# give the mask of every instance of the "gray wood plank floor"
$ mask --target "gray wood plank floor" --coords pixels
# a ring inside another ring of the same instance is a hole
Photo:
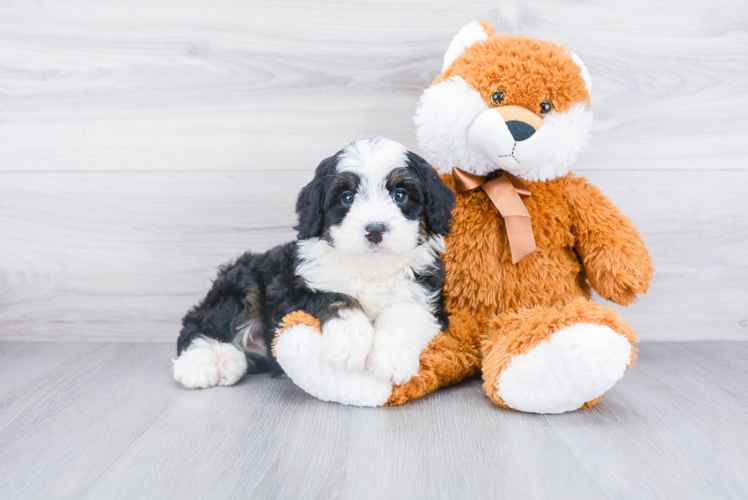
[[[195,391],[183,390],[170,379],[171,344],[0,342],[0,499],[170,498],[594,498],[745,498],[748,494],[748,342],[642,343],[637,366],[594,409],[556,416],[540,416],[500,410],[485,397],[477,380],[468,381],[398,408],[362,409],[321,402],[303,393],[286,378],[248,377],[235,387]]]

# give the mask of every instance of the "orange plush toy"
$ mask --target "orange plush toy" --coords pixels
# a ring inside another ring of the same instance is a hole
[[[645,244],[633,224],[595,186],[569,172],[579,152],[587,145],[592,122],[589,74],[579,57],[552,43],[515,35],[495,34],[491,24],[474,22],[461,29],[445,54],[443,72],[422,95],[414,120],[420,147],[457,193],[452,234],[446,239],[446,302],[453,315],[449,330],[438,335],[422,354],[420,375],[397,387],[364,373],[344,375],[314,364],[298,337],[277,337],[284,350],[277,358],[295,382],[322,399],[367,405],[400,404],[470,375],[481,367],[486,394],[498,405],[526,412],[558,413],[591,406],[622,377],[635,358],[636,333],[619,317],[618,312],[590,301],[590,285],[605,299],[627,306],[646,290],[654,272]],[[289,317],[286,326],[314,329],[313,318]]]

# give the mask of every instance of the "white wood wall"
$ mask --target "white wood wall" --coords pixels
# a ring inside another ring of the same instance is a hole
[[[584,59],[593,77],[596,118],[593,146],[581,156],[577,171],[599,185],[640,226],[658,269],[650,294],[622,313],[646,340],[748,339],[748,3],[744,1],[634,0],[628,2],[407,0],[385,2],[204,0],[2,0],[0,7],[0,339],[174,340],[182,314],[206,291],[216,266],[249,248],[261,251],[293,237],[293,202],[298,189],[309,180],[317,162],[358,137],[385,135],[417,151],[411,119],[419,94],[439,72],[443,52],[459,27],[481,16],[510,31],[555,41],[570,47]]]

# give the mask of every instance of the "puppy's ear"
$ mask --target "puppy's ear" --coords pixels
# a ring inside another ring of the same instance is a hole
[[[298,233],[298,239],[307,239],[313,237],[318,237],[322,235],[324,223],[324,208],[327,180],[330,168],[334,168],[338,156],[333,156],[322,161],[316,169],[314,178],[299,193],[296,203],[296,211],[298,219],[298,223],[294,228]]]
[[[445,236],[449,234],[452,221],[452,210],[456,199],[452,190],[442,181],[437,172],[427,161],[414,153],[408,152],[408,163],[418,174],[424,188],[425,200],[425,216],[427,228],[430,233]]]

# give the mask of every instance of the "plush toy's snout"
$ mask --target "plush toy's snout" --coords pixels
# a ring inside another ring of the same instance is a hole
[[[506,125],[515,141],[523,141],[531,137],[543,124],[543,120],[535,114],[521,106],[510,105],[501,107],[496,109],[504,120]]]
[[[480,154],[486,162],[500,168],[521,171],[532,168],[549,159],[553,153],[553,145],[550,135],[543,127],[543,119],[523,106],[512,105],[488,109],[479,115],[469,130],[469,141],[474,150]]]

